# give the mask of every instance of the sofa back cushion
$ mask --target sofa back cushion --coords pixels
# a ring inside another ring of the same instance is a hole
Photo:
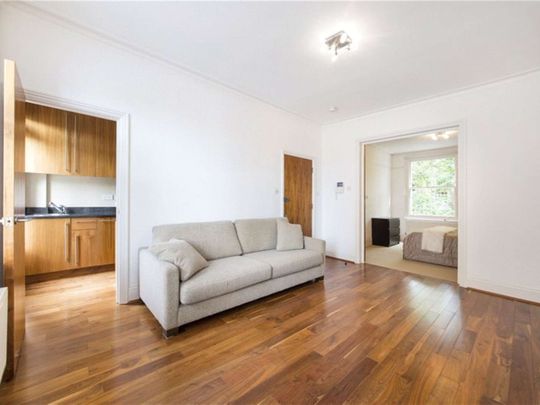
[[[247,253],[275,249],[277,242],[277,218],[265,218],[263,219],[244,219],[236,220],[234,223],[236,230],[242,249],[243,253]]]
[[[231,221],[218,221],[216,222],[186,223],[155,226],[153,229],[153,244],[167,242],[172,239],[179,239],[187,241],[207,260],[213,260],[226,257],[242,255],[242,250],[236,232],[234,225]]]

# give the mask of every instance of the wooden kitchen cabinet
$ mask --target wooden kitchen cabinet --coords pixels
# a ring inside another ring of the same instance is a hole
[[[115,262],[115,224],[116,222],[114,218],[97,218],[97,233],[99,237],[97,241],[95,260],[99,265],[103,265],[110,264]]]
[[[97,264],[93,257],[97,251],[97,218],[83,218],[81,219],[72,219],[72,243],[71,241],[73,262],[76,268],[93,266]]]
[[[26,275],[30,275],[48,273],[65,270],[114,264],[115,260],[115,218],[78,218],[54,219],[48,218],[46,219],[35,219],[25,224]]]
[[[98,119],[96,123],[97,127],[96,159],[96,176],[101,177],[116,177],[116,122],[102,119]]]
[[[96,145],[98,141],[97,126],[97,118],[80,114],[74,114],[73,145],[72,151],[73,155],[73,170],[72,174],[83,176],[96,176],[97,157],[96,150]]]
[[[25,172],[57,174],[66,175],[71,173],[71,152],[70,134],[68,130],[68,113],[65,111],[28,103],[26,105],[26,116],[25,125],[26,129],[25,144]]]
[[[35,220],[25,223],[25,261],[26,275],[40,274],[71,269],[74,268],[71,258],[71,238],[70,219],[59,219],[43,219]]]
[[[115,177],[116,159],[116,122],[95,117],[32,104],[26,102],[26,131],[25,172],[37,173],[56,174],[75,176]]]

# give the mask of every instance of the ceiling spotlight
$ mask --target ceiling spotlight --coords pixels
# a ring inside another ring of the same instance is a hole
[[[437,134],[433,133],[430,135],[430,136],[432,140],[437,141],[438,139],[438,138]]]
[[[329,106],[329,112],[335,112],[339,109],[335,106],[331,106],[330,108]]]
[[[446,140],[449,139],[450,135],[449,136],[448,132],[446,132],[442,134],[442,138]]]
[[[338,54],[341,50],[345,48],[350,51],[352,42],[351,38],[345,31],[341,31],[335,34],[334,34],[326,39],[325,42],[328,48],[333,54],[333,61],[337,58]]]

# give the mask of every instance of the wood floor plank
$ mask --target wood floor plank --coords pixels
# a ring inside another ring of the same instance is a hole
[[[369,265],[354,265],[328,259],[325,281],[300,286],[193,323],[174,339],[161,339],[160,327],[143,304],[121,306],[115,305],[114,272],[104,272],[37,282],[27,286],[27,334],[16,379],[0,387],[0,404],[40,403],[182,403],[337,404],[409,403],[420,404],[540,404],[540,307],[460,288],[454,284]]]

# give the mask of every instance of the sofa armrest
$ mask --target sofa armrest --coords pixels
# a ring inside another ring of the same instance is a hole
[[[177,267],[171,263],[159,260],[156,256],[147,249],[141,249],[139,253],[139,283],[140,297],[165,330],[169,330],[178,326],[179,290],[180,286],[179,271]]]
[[[312,238],[313,237],[304,236],[304,245],[305,249],[314,251],[318,252],[323,256],[323,260],[325,260],[326,254],[326,243],[324,240]]]

